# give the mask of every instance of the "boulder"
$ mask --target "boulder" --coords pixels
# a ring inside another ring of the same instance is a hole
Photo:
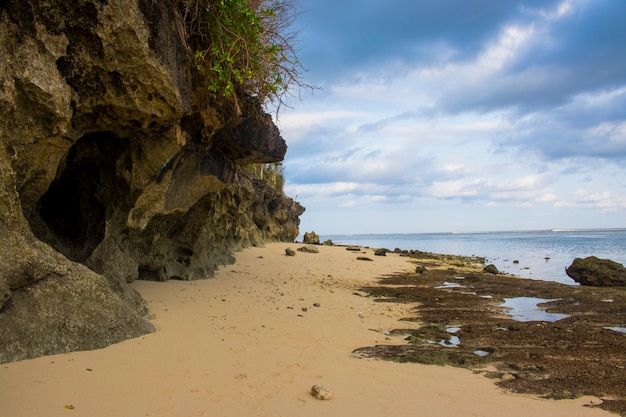
[[[291,248],[286,248],[285,251],[286,256],[296,256],[296,252]]]
[[[316,247],[312,245],[306,245],[308,246],[303,246],[297,249],[298,251],[306,253],[319,253],[319,249]]]
[[[379,248],[374,251],[374,254],[377,256],[386,256],[386,253],[390,251],[389,250],[384,248]]]
[[[320,243],[320,237],[313,231],[311,232],[306,232],[304,235],[303,239],[303,243],[308,244],[315,245],[319,245]]]
[[[483,270],[483,272],[493,274],[499,274],[499,271],[497,267],[493,264],[488,264],[490,265],[485,266]]]
[[[611,260],[605,259],[600,259],[594,256],[584,258],[576,258],[570,266],[566,270],[566,274],[575,281],[583,285],[590,286],[626,286],[626,268],[621,264]]]
[[[422,274],[427,271],[427,269],[424,265],[420,265],[416,267],[416,271],[415,272],[419,274]]]

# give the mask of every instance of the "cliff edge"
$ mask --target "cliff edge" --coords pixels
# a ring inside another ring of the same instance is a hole
[[[288,150],[276,126],[254,98],[242,94],[232,101],[211,99],[193,67],[193,55],[184,36],[183,19],[176,1],[126,0],[10,0],[0,6],[0,296],[0,363],[48,354],[97,348],[153,331],[143,299],[127,284],[135,280],[202,279],[210,276],[217,265],[232,262],[232,251],[270,241],[293,241],[298,234],[299,217],[305,209],[272,185],[249,174],[251,164],[278,163]]]

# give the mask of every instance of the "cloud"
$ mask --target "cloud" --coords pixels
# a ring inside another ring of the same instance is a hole
[[[555,206],[560,207],[584,207],[598,209],[604,212],[611,212],[626,208],[626,197],[622,196],[619,197],[613,196],[611,192],[607,191],[598,191],[592,192],[586,189],[579,189],[574,192],[571,199],[555,203]]]
[[[510,125],[505,138],[500,141],[500,145],[517,147],[535,151],[545,158],[556,159],[574,157],[605,158],[622,164],[626,158],[626,85],[618,88],[605,91],[584,93],[576,96],[567,104],[546,112],[538,112],[526,115]]]
[[[409,1],[403,0],[347,2],[340,3],[329,0],[302,1],[304,11],[298,24],[303,30],[302,36],[307,48],[302,50],[303,62],[311,67],[311,72],[321,74],[318,78],[325,80],[341,79],[365,68],[370,73],[383,73],[385,63],[417,64],[441,59],[442,49],[449,60],[461,61],[471,59],[482,50],[484,45],[502,26],[504,22],[521,22],[534,18],[527,10],[551,10],[558,6],[559,1],[526,1],[522,3],[526,12],[522,13],[519,2],[510,0],[493,1],[489,0],[475,0],[471,2],[416,0]]]
[[[532,212],[589,222],[594,216],[564,216],[561,210],[592,210],[615,214],[624,210],[626,183],[626,52],[626,2],[603,0],[482,0],[473,2],[408,0],[345,2],[303,0],[302,61],[311,68],[306,80],[324,87],[280,116],[280,127],[289,147],[285,164],[289,194],[299,194],[311,210],[328,210],[329,222],[334,208],[349,209],[362,214],[384,209],[386,213],[405,213],[392,217],[398,221],[412,217],[408,213],[426,210],[434,216],[444,216],[436,207],[466,211],[470,207],[489,208],[490,215],[503,210],[523,210],[527,217]],[[589,191],[579,192],[582,183]]]
[[[489,180],[478,179],[471,181],[458,180],[444,181],[434,181],[432,185],[429,188],[426,194],[431,197],[448,199],[453,198],[461,198],[476,197],[482,195],[484,195],[487,189],[491,188],[491,183]]]

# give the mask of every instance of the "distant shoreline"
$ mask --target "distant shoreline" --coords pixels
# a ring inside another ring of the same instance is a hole
[[[500,270],[520,277],[553,281],[575,286],[574,282],[563,271],[578,257],[596,256],[626,265],[626,229],[613,229],[594,229],[559,231],[549,230],[504,232],[442,233],[398,233],[392,234],[320,235],[322,241],[329,239],[338,244],[351,244],[376,248],[415,250],[427,252],[465,256],[480,256],[486,258]]]
[[[551,232],[558,233],[572,233],[615,232],[626,232],[626,227],[620,227],[616,228],[592,228],[570,229],[562,229],[558,228],[552,229],[532,229],[510,230],[478,231],[462,231],[418,232],[410,232],[370,233],[366,232],[358,233],[321,233],[319,237],[332,236],[360,237],[365,236],[381,236],[398,235],[402,236],[419,235],[452,235],[463,234],[467,235],[494,234],[515,234],[538,233],[547,233]],[[303,234],[301,234],[295,239],[301,241]]]

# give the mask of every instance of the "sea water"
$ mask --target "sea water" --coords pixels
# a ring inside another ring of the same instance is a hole
[[[587,230],[555,230],[467,233],[379,234],[339,235],[320,235],[322,241],[330,239],[336,244],[367,246],[374,248],[417,250],[434,253],[485,257],[488,263],[493,263],[500,271],[519,276],[529,278],[553,281],[572,285],[577,284],[565,274],[565,270],[575,258],[594,256],[626,264],[626,229],[591,229]]]

